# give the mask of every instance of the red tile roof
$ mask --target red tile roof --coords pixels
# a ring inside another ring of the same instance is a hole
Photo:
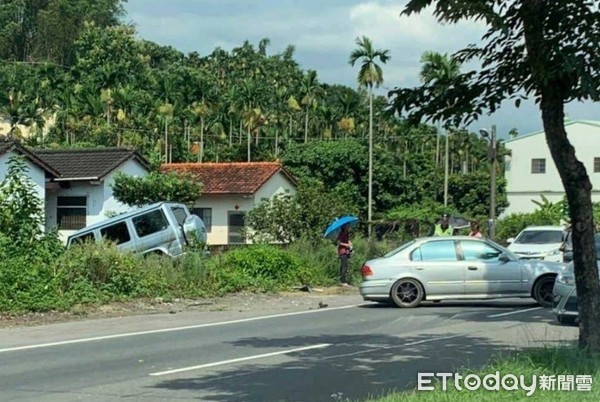
[[[280,171],[289,180],[294,184],[297,184],[295,180],[282,166],[280,162],[237,162],[233,163],[179,163],[163,164],[160,171],[167,172],[184,172],[194,174],[203,184],[202,194],[253,194],[273,176]]]

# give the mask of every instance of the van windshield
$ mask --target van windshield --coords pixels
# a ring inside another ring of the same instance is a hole
[[[515,243],[520,244],[542,244],[563,243],[563,232],[555,230],[528,230],[522,232],[515,241]]]

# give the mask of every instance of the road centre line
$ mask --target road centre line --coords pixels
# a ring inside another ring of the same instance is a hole
[[[506,316],[516,314],[533,311],[543,309],[543,307],[537,307],[533,308],[525,309],[513,311],[487,316],[487,318],[493,318]]]
[[[321,358],[321,360],[325,360],[338,359],[338,358],[355,356],[367,353],[375,352],[383,350],[398,349],[409,346],[419,345],[420,344],[455,338],[461,337],[465,337],[467,334],[457,334],[453,335],[445,336],[440,337],[427,339],[419,341],[412,342],[404,344],[376,347],[371,348],[343,354],[329,356]]]
[[[320,344],[303,347],[268,353],[227,360],[194,366],[160,372],[152,373],[148,374],[151,376],[160,376],[183,372],[224,365],[259,359],[303,351],[324,348],[332,345],[324,342],[324,344]]]
[[[170,328],[134,332],[78,339],[22,346],[0,349],[0,353],[19,351],[57,346],[98,341],[161,333],[174,332],[186,330],[237,324],[270,319],[288,317],[300,315],[355,308],[366,304],[355,304],[335,307],[330,307],[322,309],[292,312],[262,316],[226,321],[217,322]]]

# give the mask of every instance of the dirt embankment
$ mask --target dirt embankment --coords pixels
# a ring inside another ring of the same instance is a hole
[[[246,293],[232,294],[220,297],[197,299],[185,299],[163,300],[159,298],[155,299],[141,299],[125,302],[115,302],[102,305],[93,305],[77,306],[68,312],[53,311],[41,313],[13,314],[0,313],[0,328],[20,326],[31,326],[86,319],[123,317],[136,315],[157,314],[202,311],[212,311],[267,312],[288,311],[292,309],[309,309],[326,308],[336,296],[353,296],[358,297],[358,290],[354,288],[349,289],[337,287],[313,289],[309,291],[301,290],[271,294],[260,294]]]

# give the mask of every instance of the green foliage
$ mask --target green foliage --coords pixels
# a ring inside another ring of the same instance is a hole
[[[336,217],[348,214],[356,214],[357,210],[356,206],[351,204],[341,190],[339,193],[327,191],[321,183],[314,181],[305,181],[300,184],[296,194],[292,196],[286,195],[279,195],[270,200],[265,201],[249,212],[246,219],[247,225],[251,229],[250,238],[257,242],[267,241],[288,242],[305,237],[314,239],[320,237],[329,223]],[[342,190],[343,186],[338,189]]]
[[[11,254],[28,253],[36,248],[59,249],[59,241],[55,232],[44,234],[44,205],[36,190],[36,186],[28,174],[29,170],[22,156],[12,156],[8,163],[8,171],[6,176],[0,184],[0,235],[11,240],[4,249]]]
[[[154,172],[142,177],[129,176],[119,171],[115,176],[114,182],[112,186],[114,195],[117,200],[125,204],[132,206],[139,206],[151,204],[157,202],[177,202],[189,205],[193,205],[200,196],[202,189],[202,185],[193,175],[184,173],[174,172],[162,173]]]
[[[483,171],[479,171],[460,175],[454,175],[449,178],[449,197],[454,208],[464,214],[471,216],[484,216],[489,214],[490,180],[489,174]],[[506,181],[504,177],[497,177],[496,182],[496,216],[500,215],[508,205],[506,193]]]
[[[246,290],[262,292],[286,289],[291,286],[304,284],[310,281],[310,273],[299,256],[281,249],[275,246],[263,245],[254,245],[233,250],[218,260],[220,274],[218,280],[220,284],[219,290],[225,292],[235,292]]]

